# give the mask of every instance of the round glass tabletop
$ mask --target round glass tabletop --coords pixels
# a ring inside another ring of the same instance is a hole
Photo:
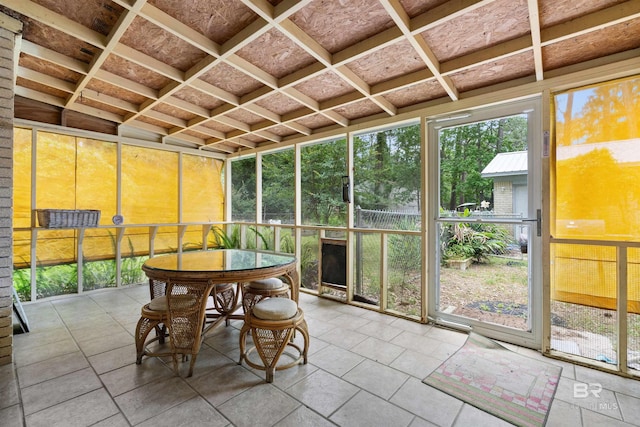
[[[179,254],[159,255],[144,262],[144,269],[160,271],[201,272],[238,272],[246,270],[257,270],[283,266],[296,262],[295,256],[286,254],[240,249],[221,249],[204,251],[186,252]]]

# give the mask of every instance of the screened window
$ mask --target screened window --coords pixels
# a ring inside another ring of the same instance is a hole
[[[231,169],[232,213],[232,221],[253,222],[256,220],[256,205],[257,201],[256,194],[256,157],[242,159],[233,161]]]
[[[342,139],[309,145],[301,148],[301,188],[302,224],[307,225],[317,225],[346,226],[347,214],[347,206],[342,197],[342,177],[346,175],[346,140]]]
[[[354,139],[354,202],[356,207],[354,221],[355,227],[413,230],[417,229],[420,220],[421,172],[420,125],[414,124],[409,126],[384,130],[358,135]]]
[[[287,149],[287,150],[266,154],[262,158],[262,222],[266,223],[271,221],[284,224],[294,224],[295,190],[295,178],[294,149]]]

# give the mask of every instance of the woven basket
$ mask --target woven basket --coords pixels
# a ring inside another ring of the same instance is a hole
[[[99,222],[101,211],[99,210],[71,210],[49,209],[39,209],[37,212],[38,221],[41,227],[48,228],[68,228],[91,227],[96,227]]]

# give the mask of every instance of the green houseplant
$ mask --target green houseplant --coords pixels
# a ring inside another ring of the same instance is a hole
[[[460,223],[456,222],[445,225],[442,229],[441,234],[441,248],[442,260],[444,264],[451,264],[456,261],[464,261],[466,265],[463,269],[472,262],[482,262],[486,261],[487,257],[492,254],[500,254],[505,252],[510,238],[507,230],[503,227],[493,224],[480,224]]]

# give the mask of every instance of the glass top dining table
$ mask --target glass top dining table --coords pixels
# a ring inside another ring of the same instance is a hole
[[[143,268],[147,271],[174,273],[191,276],[204,275],[209,278],[221,275],[239,275],[248,274],[252,275],[271,274],[270,269],[283,269],[288,270],[291,266],[295,266],[296,259],[294,255],[254,250],[242,249],[222,249],[214,250],[187,252],[157,256],[146,261]]]
[[[217,250],[194,251],[156,256],[147,260],[143,265],[142,269],[150,280],[150,285],[152,289],[152,298],[155,297],[153,289],[155,281],[164,284],[187,281],[196,285],[200,283],[203,287],[212,286],[212,292],[222,297],[214,299],[217,304],[220,298],[225,303],[218,307],[218,311],[224,318],[242,318],[231,314],[237,309],[237,303],[242,283],[274,277],[279,277],[289,283],[290,298],[298,303],[299,289],[299,276],[297,270],[297,260],[295,256],[290,254],[244,249],[220,249]]]

